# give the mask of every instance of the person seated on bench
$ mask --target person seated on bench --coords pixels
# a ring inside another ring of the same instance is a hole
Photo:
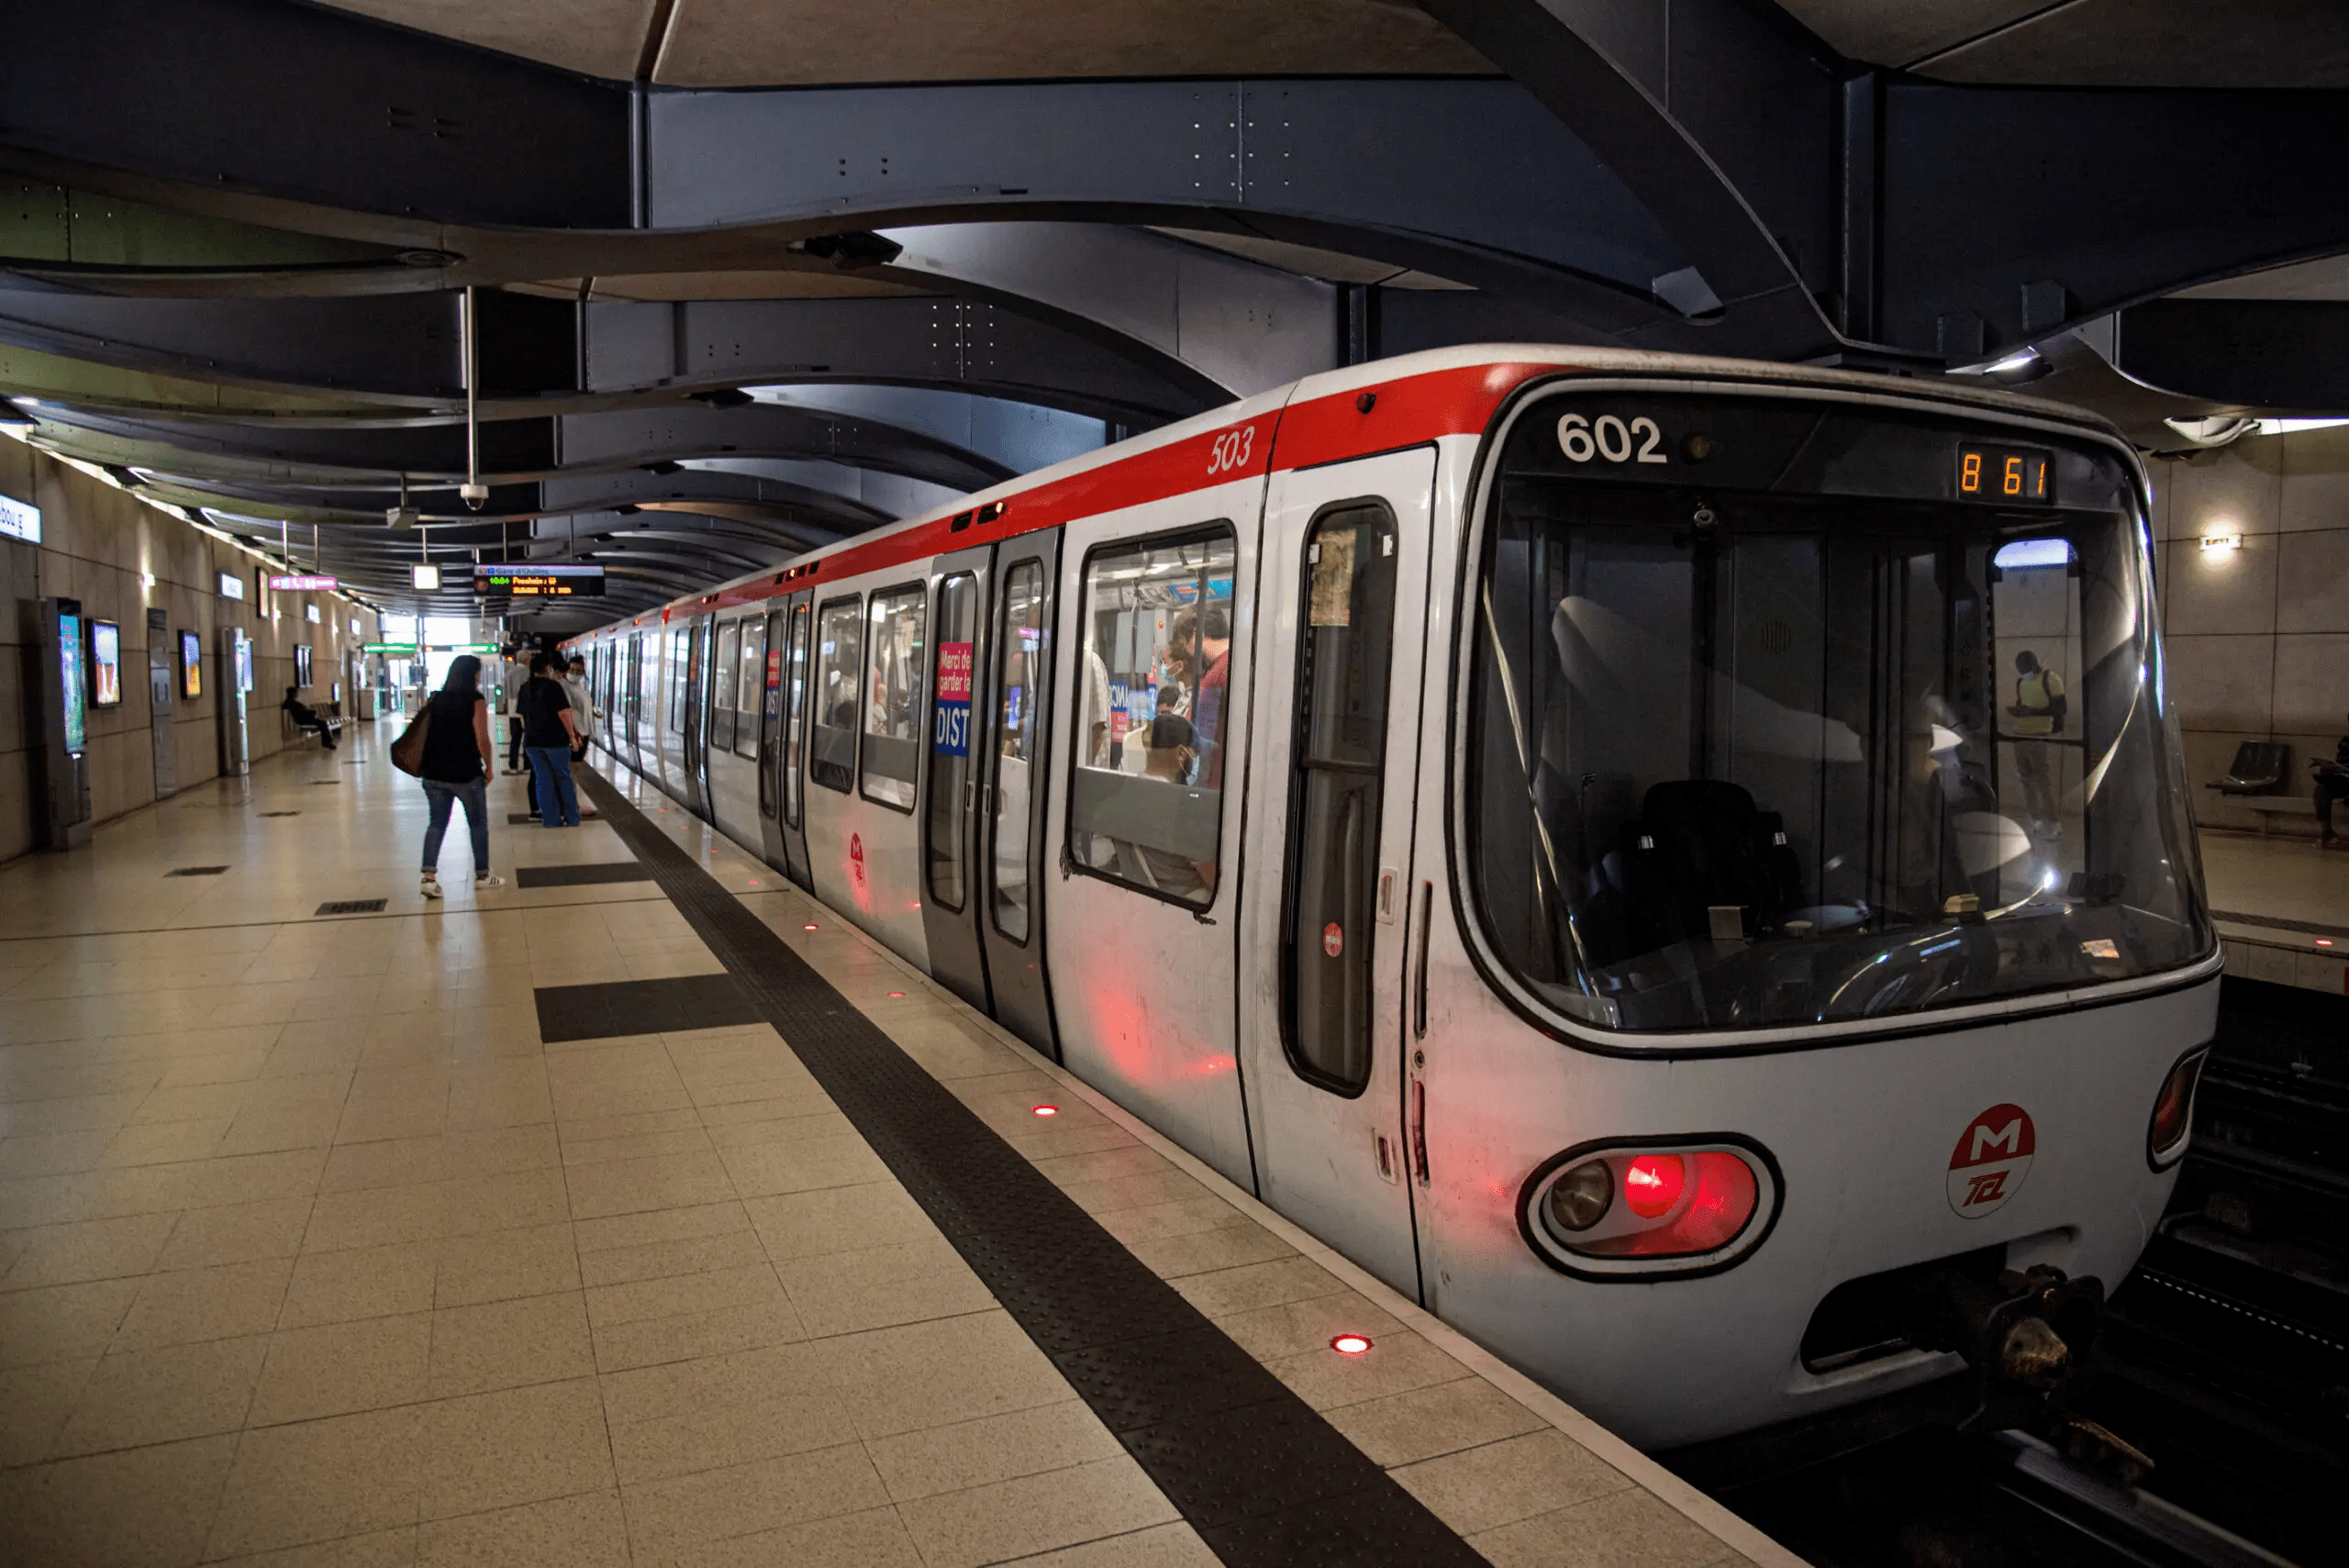
[[[317,730],[326,750],[335,750],[338,744],[333,725],[298,699],[297,687],[288,686],[282,706],[283,710],[298,730]]]
[[[2314,802],[2320,828],[2320,847],[2329,847],[2337,840],[2332,826],[2332,806],[2335,800],[2349,796],[2349,735],[2337,740],[2335,760],[2330,762],[2312,761]]]

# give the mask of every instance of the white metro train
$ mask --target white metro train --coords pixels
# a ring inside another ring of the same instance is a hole
[[[1998,393],[1778,366],[1586,349],[1447,350],[1313,376],[583,637],[610,752],[874,936],[1286,1215],[1642,1446],[1667,1447],[1793,1419],[1920,1384],[1962,1364],[1904,1316],[1922,1270],[1990,1281],[2036,1264],[2117,1284],[2163,1213],[2215,1014],[2218,963],[2163,673],[2143,470],[2115,433],[2076,412]]]

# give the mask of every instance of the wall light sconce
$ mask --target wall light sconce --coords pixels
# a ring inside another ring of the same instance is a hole
[[[151,573],[142,573],[142,585],[145,589],[151,590],[156,586],[157,577]]]
[[[2243,539],[2239,533],[2213,533],[2202,536],[2199,541],[2200,549],[2206,553],[2241,550]]]

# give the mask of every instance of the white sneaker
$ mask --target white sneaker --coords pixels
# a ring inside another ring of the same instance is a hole
[[[426,874],[421,881],[421,895],[428,899],[440,899],[444,896],[443,890],[435,874]]]
[[[473,884],[477,889],[501,887],[507,884],[507,880],[501,876],[484,873],[474,877]]]

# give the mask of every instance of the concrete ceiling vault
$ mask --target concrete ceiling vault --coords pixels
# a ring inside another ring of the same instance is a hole
[[[2144,0],[0,0],[12,47],[0,60],[0,382],[26,437],[256,539],[316,525],[317,561],[393,601],[413,561],[493,549],[606,561],[623,603],[671,594],[1331,364],[1445,343],[1506,339],[1604,342],[1836,362],[1901,374],[1996,373],[2111,413],[2155,446],[2173,417],[2349,408],[2349,174],[2299,153],[2349,131],[2349,11],[2308,0],[2188,9]],[[485,508],[465,510],[460,296],[476,295]],[[384,526],[404,484],[426,526]]]

